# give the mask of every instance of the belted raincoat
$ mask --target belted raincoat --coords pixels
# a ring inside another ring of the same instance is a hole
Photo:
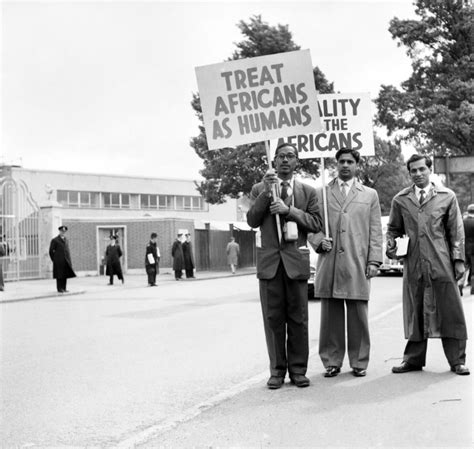
[[[454,261],[459,260],[464,261],[464,232],[462,218],[454,192],[449,189],[433,185],[421,206],[415,194],[414,185],[404,189],[393,198],[388,225],[387,238],[396,238],[406,234],[409,238],[407,255],[404,259],[403,300],[403,310],[405,338],[415,341],[438,337],[462,339],[467,339],[467,333],[464,314],[454,272]]]
[[[353,185],[346,198],[343,198],[335,178],[327,187],[328,219],[329,235],[333,240],[333,249],[329,252],[320,252],[320,242],[324,237],[324,232],[310,235],[309,240],[319,254],[316,273],[315,286],[315,298],[336,298],[350,300],[369,300],[370,292],[370,282],[366,277],[366,271],[369,261],[378,265],[383,261],[383,243],[381,219],[381,212],[377,192],[355,180]],[[317,190],[318,199],[322,204],[322,189]]]

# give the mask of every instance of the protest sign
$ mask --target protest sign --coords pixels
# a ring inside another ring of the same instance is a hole
[[[270,142],[273,153],[277,145],[284,142],[290,142],[297,146],[300,159],[321,158],[334,157],[339,148],[347,148],[358,150],[362,156],[374,155],[374,146],[372,125],[371,102],[369,93],[340,93],[336,94],[318,94],[318,107],[325,131],[320,133],[312,133],[303,135],[283,136]]]
[[[309,50],[303,50],[232,61],[204,66],[196,67],[196,73],[208,145],[209,149],[216,149],[293,135],[323,131],[319,116],[311,59]]]

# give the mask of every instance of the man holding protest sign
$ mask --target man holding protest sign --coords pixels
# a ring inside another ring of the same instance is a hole
[[[276,148],[274,162],[277,171],[270,170],[265,174],[263,181],[253,186],[250,196],[251,205],[247,215],[247,222],[252,228],[261,227],[261,247],[257,248],[257,277],[259,278],[260,294],[271,376],[267,383],[269,389],[278,389],[283,385],[287,370],[292,382],[298,387],[308,387],[310,382],[306,375],[309,351],[308,328],[307,281],[309,277],[309,250],[307,246],[307,232],[318,232],[321,228],[321,218],[315,189],[294,179],[294,171],[298,163],[298,152],[294,145],[283,143]],[[272,198],[272,187],[276,184],[280,189],[280,198]],[[279,232],[275,219],[276,215],[280,215],[280,222],[283,229]],[[281,242],[278,234],[282,234]]]
[[[368,323],[368,304],[371,278],[375,276],[382,261],[382,240],[381,213],[377,191],[361,184],[355,178],[360,156],[359,152],[351,149],[341,148],[336,154],[338,177],[327,185],[327,225],[326,236],[322,233],[310,236],[310,241],[319,254],[315,284],[315,297],[321,298],[321,320],[319,353],[326,370],[325,377],[333,377],[340,373],[345,353],[345,306],[347,310],[347,333],[349,362],[354,376],[359,377],[365,376],[369,360],[370,346]],[[323,189],[318,189],[318,199],[323,198]]]

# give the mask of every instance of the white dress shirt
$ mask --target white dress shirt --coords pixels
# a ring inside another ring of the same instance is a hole
[[[344,188],[345,197],[348,194],[354,183],[354,178],[349,179],[351,180],[345,181],[344,181],[339,178],[337,178],[339,188],[342,193]],[[346,185],[346,187],[343,186],[344,182]]]
[[[422,190],[425,192],[424,197],[426,199],[432,187],[431,183],[430,182],[427,186],[422,189],[421,189],[415,185],[415,194],[418,200],[420,200],[420,191]]]

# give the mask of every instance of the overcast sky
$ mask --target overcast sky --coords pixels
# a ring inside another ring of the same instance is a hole
[[[229,2],[216,2],[101,1],[77,2],[2,2],[1,162],[21,162],[25,168],[197,179],[202,163],[189,145],[190,138],[198,134],[198,122],[190,105],[192,93],[198,91],[194,67],[223,61],[229,57],[242,37],[235,24],[258,14],[271,25],[288,24],[296,44],[303,49],[310,49],[313,65],[318,65],[339,92],[370,92],[373,99],[377,96],[381,83],[398,85],[410,75],[410,62],[403,48],[398,48],[387,29],[392,17],[415,18],[411,0],[389,1]]]

